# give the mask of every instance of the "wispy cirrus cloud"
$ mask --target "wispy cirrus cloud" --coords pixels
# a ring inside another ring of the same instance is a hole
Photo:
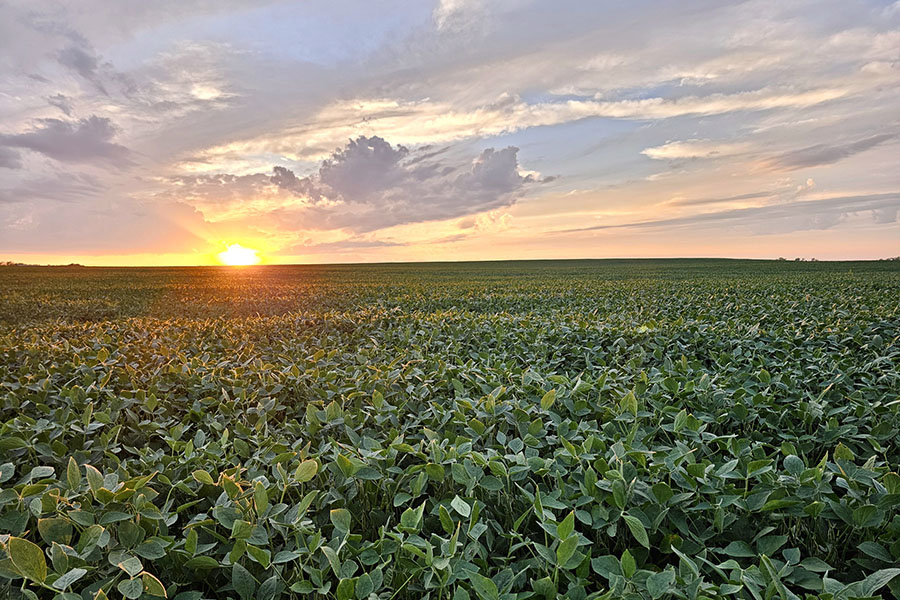
[[[104,85],[100,71],[101,64],[99,59],[85,48],[77,45],[73,45],[65,48],[58,53],[58,60],[61,65],[71,69],[81,77],[95,87],[95,89],[104,95],[108,95],[108,91]]]
[[[821,143],[781,154],[765,161],[767,167],[778,170],[794,170],[831,164],[854,155],[864,152],[879,145],[887,143],[898,138],[898,133],[879,133],[861,139],[839,143]]]
[[[47,102],[52,106],[54,106],[64,113],[66,116],[71,117],[74,109],[71,99],[65,95],[60,93],[48,97]]]
[[[295,256],[300,255],[311,255],[341,253],[364,251],[387,248],[396,248],[409,245],[408,243],[399,241],[358,238],[350,238],[331,242],[318,242],[308,239],[301,243],[278,250],[279,255]]]
[[[841,98],[848,92],[840,88],[827,88],[799,91],[763,88],[753,91],[730,94],[721,93],[672,99],[660,97],[612,101],[581,99],[531,103],[514,96],[503,96],[492,102],[463,111],[451,104],[429,100],[401,101],[390,99],[361,99],[337,103],[324,109],[316,118],[317,126],[300,128],[295,132],[288,130],[252,139],[229,143],[226,147],[209,149],[212,154],[236,150],[246,153],[285,153],[299,158],[312,159],[321,158],[323,149],[351,136],[379,134],[403,144],[414,145],[451,142],[474,138],[510,134],[526,129],[561,125],[591,118],[602,118],[635,121],[647,121],[694,116],[712,116],[736,112],[808,107]]]
[[[700,140],[692,139],[683,141],[671,141],[663,145],[644,149],[640,152],[649,158],[657,160],[702,159],[718,158],[736,154],[747,150],[749,146],[747,143],[735,142],[720,142],[709,140]]]
[[[702,206],[720,204],[736,204],[751,201],[765,200],[773,202],[785,202],[794,200],[813,191],[816,186],[814,179],[810,178],[799,184],[788,178],[778,183],[778,187],[762,191],[757,191],[725,196],[694,198],[678,198],[668,203],[673,206],[686,207]]]
[[[651,220],[599,225],[568,230],[574,232],[622,229],[712,227],[749,227],[759,233],[779,233],[811,229],[827,229],[836,225],[849,214],[868,213],[876,223],[894,223],[900,204],[900,192],[878,194],[834,197],[814,200],[801,200],[755,207],[719,210],[684,216]]]

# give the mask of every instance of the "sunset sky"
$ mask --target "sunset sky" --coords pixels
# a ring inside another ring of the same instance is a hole
[[[227,0],[103,1],[0,0],[0,259],[35,263],[134,264],[211,264],[230,244],[255,249],[267,263],[650,256],[877,258],[900,254],[900,2],[841,0],[804,1],[554,2],[450,0],[440,2],[315,0],[276,2]]]

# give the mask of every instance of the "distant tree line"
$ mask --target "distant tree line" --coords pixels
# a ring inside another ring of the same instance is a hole
[[[818,259],[814,257],[808,259],[799,257],[793,259],[794,262],[818,262]],[[900,256],[894,256],[896,257],[881,258],[876,260],[881,261],[900,261]],[[778,257],[778,261],[788,262],[788,259],[784,257]]]
[[[84,265],[77,263],[70,263],[66,265],[41,265],[25,263],[9,261],[0,261],[0,267],[31,267],[38,266],[61,267],[83,267]]]

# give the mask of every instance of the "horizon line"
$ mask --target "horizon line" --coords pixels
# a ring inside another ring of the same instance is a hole
[[[17,268],[29,267],[36,268],[110,268],[133,269],[162,268],[183,268],[187,269],[204,268],[238,269],[243,270],[264,267],[358,266],[453,264],[467,264],[533,262],[643,261],[718,261],[792,263],[855,263],[900,262],[900,257],[823,259],[798,257],[758,258],[718,256],[710,256],[694,257],[684,256],[682,257],[614,257],[540,258],[496,259],[453,260],[352,262],[266,263],[251,265],[202,264],[186,265],[165,264],[151,265],[123,265],[70,263],[50,264],[38,264],[7,261],[0,261],[0,267]]]

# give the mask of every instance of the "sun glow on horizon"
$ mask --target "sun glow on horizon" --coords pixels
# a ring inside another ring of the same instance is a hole
[[[261,261],[259,254],[259,250],[244,247],[239,244],[230,244],[226,250],[217,255],[218,259],[222,264],[230,266],[247,266],[259,264]]]

